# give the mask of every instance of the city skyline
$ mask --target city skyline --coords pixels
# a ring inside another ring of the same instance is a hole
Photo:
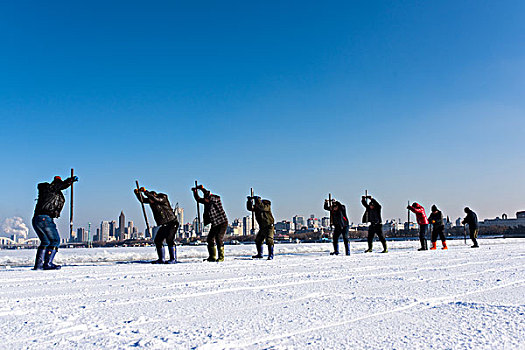
[[[141,226],[141,208],[134,195],[135,179],[148,189],[167,193],[172,204],[179,202],[188,218],[195,217],[195,206],[190,189],[196,180],[220,195],[229,218],[243,217],[249,188],[272,201],[276,219],[289,218],[298,213],[319,213],[329,192],[347,206],[351,221],[358,222],[363,210],[358,201],[366,189],[382,203],[385,217],[404,218],[407,200],[421,202],[426,209],[435,204],[451,217],[462,216],[465,205],[474,209],[480,217],[492,218],[525,209],[524,163],[519,161],[525,127],[525,49],[523,43],[525,2],[460,3],[447,0],[436,3],[361,3],[341,1],[316,2],[214,3],[184,4],[165,2],[146,4],[94,2],[84,5],[60,1],[44,5],[33,1],[30,6],[14,2],[0,4],[0,25],[5,52],[0,61],[0,145],[4,167],[0,179],[5,185],[0,203],[0,220],[20,216],[28,226],[34,209],[37,184],[59,175],[65,178],[73,167],[80,180],[75,185],[75,225],[110,215],[119,207]],[[57,223],[62,237],[69,232],[67,206]]]

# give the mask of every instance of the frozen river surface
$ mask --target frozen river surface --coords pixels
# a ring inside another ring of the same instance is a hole
[[[206,247],[179,247],[181,263],[174,265],[151,265],[138,261],[154,258],[154,248],[66,249],[59,250],[56,262],[65,264],[61,271],[31,271],[26,265],[32,264],[34,250],[0,251],[0,349],[113,349],[136,348],[169,349],[392,349],[525,349],[525,240],[513,239],[480,240],[481,248],[471,249],[460,241],[450,242],[448,251],[416,252],[418,242],[391,242],[389,254],[364,254],[365,243],[353,243],[351,257],[327,255],[331,246],[323,244],[277,245],[275,261],[253,261],[247,257],[253,253],[253,246],[227,246],[225,263],[203,263]]]

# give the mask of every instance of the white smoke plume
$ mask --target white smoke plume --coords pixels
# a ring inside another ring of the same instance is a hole
[[[24,222],[22,218],[15,216],[16,217],[6,218],[2,225],[2,230],[5,236],[11,236],[15,234],[19,237],[27,238],[28,236],[29,230],[27,226]]]

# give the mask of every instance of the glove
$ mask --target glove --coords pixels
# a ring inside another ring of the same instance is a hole
[[[73,176],[72,180],[73,182],[77,182],[78,180],[78,176]]]
[[[407,206],[407,209],[410,210],[412,208],[409,206]]]
[[[141,187],[140,190],[140,192],[145,192],[146,191],[144,187]]]
[[[134,193],[137,194],[139,193],[139,189],[134,189]]]

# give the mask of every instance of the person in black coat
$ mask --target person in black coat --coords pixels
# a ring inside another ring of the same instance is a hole
[[[467,215],[466,216],[462,222],[463,223],[461,224],[468,225],[470,238],[473,242],[473,246],[470,247],[473,248],[478,248],[479,246],[477,240],[479,225],[478,221],[477,214],[469,208],[467,206],[464,210]]]
[[[383,245],[383,249],[382,253],[386,253],[388,252],[386,240],[383,234],[382,229],[381,205],[373,198],[370,196],[362,196],[362,204],[366,209],[362,219],[362,223],[370,223],[368,234],[368,248],[364,253],[372,252],[373,244],[373,240],[376,234]],[[370,199],[370,203],[366,202]]]
[[[38,248],[35,261],[34,270],[57,270],[62,267],[53,263],[54,258],[58,250],[60,242],[60,237],[54,219],[59,217],[65,203],[65,198],[62,192],[78,180],[77,176],[62,180],[60,176],[55,176],[51,183],[44,182],[38,184],[38,197],[32,221],[33,227],[41,242]]]
[[[158,256],[158,260],[151,262],[157,264],[172,264],[177,262],[175,239],[179,227],[179,223],[166,194],[153,191],[147,191],[143,186],[142,188],[133,190],[137,198],[137,199],[145,204],[149,204],[156,222],[159,227],[154,240]],[[169,260],[165,261],[165,257],[163,243],[165,239],[168,247],[169,256]]]
[[[443,216],[442,212],[438,209],[436,205],[433,205],[431,209],[431,214],[428,218],[429,223],[433,226],[432,227],[431,240],[432,246],[429,250],[436,250],[437,248],[436,244],[438,236],[439,236],[443,246],[442,249],[444,250],[448,249],[444,232],[444,228]]]
[[[328,200],[325,200],[324,209],[330,211],[330,219],[333,226],[334,226],[333,237],[332,236],[334,251],[329,255],[339,255],[339,246],[338,244],[339,238],[342,234],[345,248],[345,255],[350,255],[349,232],[349,221],[347,215],[345,206],[338,201],[332,201],[330,204]]]

